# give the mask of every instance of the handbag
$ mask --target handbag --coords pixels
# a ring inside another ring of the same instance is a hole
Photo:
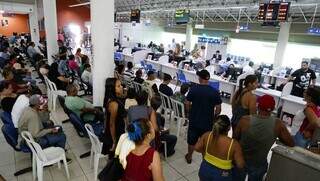
[[[120,180],[123,176],[124,172],[123,166],[121,164],[119,160],[119,157],[117,156],[108,161],[108,162],[104,169],[99,173],[98,178],[101,181],[116,181]]]

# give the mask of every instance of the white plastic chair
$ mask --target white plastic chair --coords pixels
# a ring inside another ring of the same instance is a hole
[[[65,96],[67,95],[66,91],[60,90],[58,90],[55,83],[49,80],[47,76],[44,76],[45,81],[46,83],[47,89],[47,93],[49,100],[49,108],[54,110],[52,111],[54,111],[56,110],[56,106],[57,98],[60,94],[60,96]]]
[[[293,82],[288,82],[283,88],[282,92],[281,97],[285,96],[290,95],[293,87]]]
[[[173,108],[174,114],[174,116],[173,117],[177,119],[177,133],[176,135],[179,139],[180,132],[182,121],[186,121],[188,120],[185,116],[185,108],[184,103],[183,103],[171,98],[171,103]],[[185,132],[186,134],[186,131]]]
[[[61,167],[60,161],[63,161],[66,173],[67,178],[69,179],[70,177],[67,163],[65,154],[65,150],[59,147],[51,147],[44,149],[42,149],[40,145],[34,141],[33,137],[32,136],[29,132],[25,131],[24,130],[21,134],[22,138],[24,139],[31,150],[32,151],[32,155],[33,161],[32,159],[33,177],[35,181],[36,177],[38,178],[38,181],[43,181],[43,167],[55,164],[57,163],[58,165],[59,170]]]
[[[102,144],[97,136],[96,136],[92,127],[90,124],[85,124],[85,128],[87,132],[91,142],[90,160],[90,167],[92,167],[92,160],[94,163],[93,162],[94,172],[94,181],[98,180],[97,179],[98,172],[99,160],[101,158],[106,157],[105,155],[101,154],[102,148]]]
[[[162,104],[161,103],[162,107],[163,111],[164,109],[164,115],[167,121],[168,120],[169,120],[169,124],[171,123],[173,111],[171,99],[166,95],[160,92],[159,92]],[[169,113],[169,118],[168,116]]]
[[[134,81],[132,81],[134,88],[136,92],[136,93],[140,91],[142,89],[143,85],[138,83]]]

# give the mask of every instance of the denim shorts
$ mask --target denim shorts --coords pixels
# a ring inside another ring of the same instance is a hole
[[[200,167],[199,171],[199,175],[200,181],[232,181],[232,171],[230,170],[223,170],[216,167],[204,160],[203,160]]]

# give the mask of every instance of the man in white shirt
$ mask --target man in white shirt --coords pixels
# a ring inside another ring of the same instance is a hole
[[[18,123],[22,113],[25,108],[29,106],[29,97],[26,95],[23,94],[19,96],[16,101],[12,109],[11,115],[12,117],[12,121],[16,129],[17,127],[18,129]]]
[[[243,67],[243,73],[250,74],[254,74],[255,72],[255,70],[253,68],[254,63],[251,61],[250,60],[249,64]]]

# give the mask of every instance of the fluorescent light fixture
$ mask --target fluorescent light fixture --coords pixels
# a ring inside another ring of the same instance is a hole
[[[87,3],[83,3],[71,5],[68,7],[77,7],[81,6],[90,5],[90,2],[85,2]]]
[[[197,29],[204,29],[204,24],[196,24],[195,27]]]

